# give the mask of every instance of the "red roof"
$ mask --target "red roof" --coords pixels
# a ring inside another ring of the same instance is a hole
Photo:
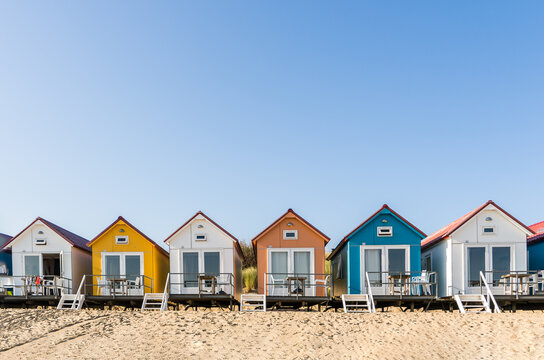
[[[435,232],[430,235],[426,238],[422,240],[421,245],[426,248],[448,237],[463,225],[477,214],[491,204],[507,216],[516,222],[530,233],[534,233],[535,232],[525,225],[507,212],[491,200],[487,201],[487,202],[447,225]]]
[[[269,230],[282,220],[285,217],[289,214],[293,215],[298,219],[316,232],[325,239],[325,244],[329,242],[330,238],[323,233],[310,223],[296,213],[290,208],[281,216],[275,221],[256,236],[251,240],[251,241],[254,247],[256,242],[256,241]]]
[[[389,210],[393,214],[415,230],[415,231],[419,233],[425,238],[426,234],[408,221],[395,211],[386,204],[383,205],[383,206],[349,233],[345,236],[327,258],[329,260],[344,246],[350,236],[353,234],[369,222],[376,216],[385,209]]]
[[[194,215],[182,225],[178,228],[170,235],[163,241],[166,242],[173,236],[183,228],[187,225],[199,215],[201,215],[227,235],[233,239],[235,243],[240,255],[244,258],[244,256],[239,242],[237,238],[232,235],[226,230],[201,211],[199,211]]]
[[[92,251],[87,247],[88,240],[63,228],[40,217],[38,217],[18,234],[5,243],[3,247],[4,248],[11,243],[31,226],[38,221],[40,221],[50,228],[60,236],[74,246],[88,252]]]
[[[528,225],[530,226],[528,227],[536,233],[539,234],[544,232],[544,221],[542,221],[532,225]]]
[[[164,254],[164,255],[169,256],[168,252],[151,239],[138,229],[125,219],[121,216],[119,216],[114,222],[107,227],[100,233],[91,240],[87,245],[89,247],[101,236],[116,224],[120,221],[122,221],[142,236],[158,249],[158,250]]]

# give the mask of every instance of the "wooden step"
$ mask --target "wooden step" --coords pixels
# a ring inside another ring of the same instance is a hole
[[[240,304],[240,311],[261,311],[266,312],[266,296],[263,294],[242,294]]]

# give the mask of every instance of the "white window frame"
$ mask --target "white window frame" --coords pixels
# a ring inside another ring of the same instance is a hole
[[[496,234],[496,227],[493,225],[487,225],[489,226],[483,225],[481,229],[481,234],[485,236],[497,235]],[[494,230],[491,232],[485,232],[486,227],[487,228],[491,228]]]
[[[47,238],[45,237],[34,238],[34,244],[38,246],[42,246],[47,245]]]
[[[366,282],[364,256],[364,250],[369,249],[382,249],[382,262],[381,260],[382,268],[382,286],[372,287],[373,291],[376,289],[382,289],[385,291],[387,284],[387,274],[389,269],[388,256],[388,250],[393,249],[405,249],[405,271],[407,272],[411,271],[410,254],[411,245],[362,245],[360,252],[360,273],[361,271],[360,289],[365,290],[366,288]]]
[[[492,244],[465,244],[463,253],[464,255],[463,263],[464,262],[463,284],[466,293],[470,293],[481,292],[479,287],[470,287],[468,283],[469,262],[468,261],[468,248],[485,248],[485,272],[486,280],[491,288],[497,289],[504,287],[500,285],[496,287],[493,284],[492,278],[492,274],[486,272],[492,270],[493,263],[492,254],[492,249],[495,247],[506,247],[510,248],[510,271],[514,271],[512,270],[515,269],[515,244],[505,244],[496,243]]]
[[[197,242],[203,242],[207,241],[207,234],[205,233],[196,233],[194,234],[194,238],[193,240]],[[204,236],[204,239],[198,239],[199,236]]]
[[[23,263],[22,272],[24,276],[28,276],[26,274],[26,257],[33,256],[38,256],[39,260],[39,276],[43,276],[43,260],[42,253],[26,253],[22,254],[23,259]]]
[[[137,255],[140,256],[140,276],[145,275],[144,262],[144,252],[101,252],[101,272],[102,272],[101,276],[106,276],[105,271],[105,256],[120,256],[120,276],[126,276],[126,259],[125,261],[126,256],[133,256]]]
[[[204,273],[205,268],[204,259],[204,254],[208,252],[214,253],[218,251],[220,259],[220,273],[225,273],[224,262],[224,249],[218,248],[208,248],[204,249],[179,249],[178,269],[177,270],[178,274],[183,274],[183,253],[198,253],[198,273]],[[181,288],[182,293],[198,293],[198,287],[185,287],[183,282],[180,284],[176,284],[177,287]]]
[[[118,245],[128,245],[129,243],[129,236],[127,235],[118,235],[120,236],[116,236],[116,239],[115,244]],[[121,238],[126,239],[126,242],[119,242],[119,241]]]
[[[298,240],[298,230],[283,230],[283,240]],[[295,236],[293,237],[287,237],[286,234],[290,232],[293,232]]]
[[[310,252],[310,274],[315,274],[315,248],[267,248],[267,272],[272,274],[271,268],[272,264],[271,257],[272,252],[288,252],[288,266],[287,273],[294,274],[294,252]],[[311,296],[315,295],[316,286],[311,287],[306,290],[307,294]],[[307,284],[314,284],[313,276],[310,275],[307,280],[306,278]]]
[[[391,226],[378,226],[377,229],[377,237],[393,237],[393,227]],[[389,229],[390,231],[390,233],[385,235],[380,233],[381,228],[382,229]]]

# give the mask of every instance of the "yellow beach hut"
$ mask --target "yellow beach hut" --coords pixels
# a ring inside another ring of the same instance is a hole
[[[92,249],[93,295],[114,296],[142,296],[146,293],[155,293],[163,291],[169,268],[169,253],[161,247],[121,216],[86,245]]]

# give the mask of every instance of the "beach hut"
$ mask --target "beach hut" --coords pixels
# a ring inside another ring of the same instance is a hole
[[[121,216],[89,242],[88,246],[92,249],[92,277],[93,295],[112,296],[142,296],[146,293],[158,293],[163,291],[169,268],[169,261],[168,252],[157,244],[125,219]]]
[[[10,249],[3,249],[4,245],[9,241],[10,241],[12,237],[8,235],[0,233],[0,276],[7,276],[12,275],[12,257]]]
[[[480,294],[482,290],[480,286],[480,272],[484,273],[491,290],[495,294],[503,294],[505,290],[504,284],[511,275],[518,273],[527,276],[527,236],[531,236],[534,232],[491,200],[482,205],[423,239],[422,244],[422,261],[425,267],[437,273],[438,279],[438,293],[440,297],[452,296],[458,294]]]
[[[242,290],[242,263],[243,255],[239,242],[236,238],[206,215],[199,211],[176,230],[165,240],[170,249],[170,294],[197,295],[220,295],[232,297],[239,300]]]
[[[91,251],[86,245],[88,240],[42,218],[38,217],[18,234],[5,243],[3,250],[11,249],[13,295],[50,295],[58,296],[65,293],[71,293],[79,284],[83,275],[91,270]]]
[[[527,247],[529,259],[528,262],[528,266],[529,270],[544,270],[544,221],[537,223],[529,226],[529,228],[537,234],[530,236],[527,240]]]
[[[367,282],[365,274],[368,273],[370,284],[373,294],[387,294],[390,288],[394,290],[394,287],[389,287],[389,283],[399,280],[404,276],[409,278],[421,275],[421,240],[427,236],[386,204],[344,237],[328,257],[331,262],[331,267],[334,295],[339,296],[343,294],[361,294],[366,293]],[[393,279],[396,275],[400,279]]]
[[[330,278],[325,272],[325,247],[330,238],[289,208],[288,211],[281,216],[252,240],[252,244],[256,255],[258,275],[258,293],[270,296],[325,296],[330,283]]]

